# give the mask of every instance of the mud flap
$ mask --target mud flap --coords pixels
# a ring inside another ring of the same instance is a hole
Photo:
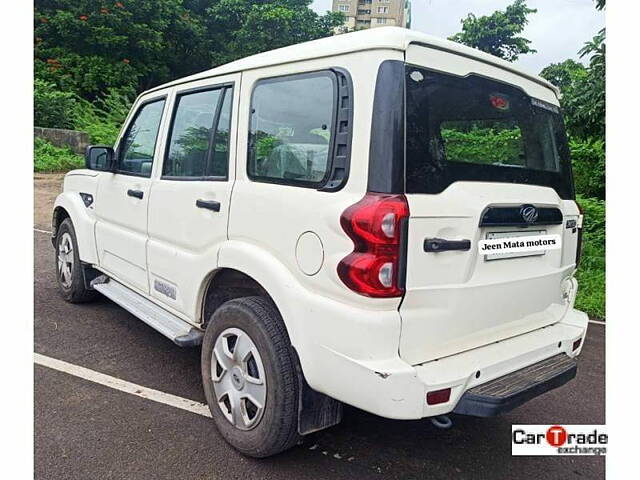
[[[342,419],[343,409],[342,403],[326,395],[312,389],[308,384],[301,369],[299,360],[296,352],[296,366],[298,373],[299,392],[298,413],[298,434],[305,435],[331,427],[340,423]]]

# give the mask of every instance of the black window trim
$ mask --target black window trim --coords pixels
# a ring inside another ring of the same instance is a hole
[[[249,107],[250,111],[247,131],[248,135],[247,140],[246,174],[250,181],[254,182],[313,189],[321,191],[338,191],[346,184],[349,176],[353,114],[353,88],[350,74],[346,69],[339,67],[332,67],[319,70],[287,74],[270,77],[262,78],[253,83]],[[323,178],[317,182],[312,182],[287,179],[272,178],[253,175],[250,171],[251,140],[251,131],[254,100],[256,88],[260,85],[304,78],[316,78],[319,77],[328,77],[333,83],[333,98],[331,139],[328,150],[327,169]],[[341,77],[345,78],[346,88],[348,94],[347,119],[346,146],[346,155],[341,166],[336,164],[336,137],[340,133],[338,129],[341,118],[340,106],[341,92]],[[329,185],[336,172],[336,168],[343,168],[344,176],[334,185]]]
[[[137,107],[135,112],[132,117],[118,143],[116,150],[116,168],[113,173],[116,174],[146,178],[151,178],[153,170],[153,164],[155,161],[156,152],[158,145],[159,135],[160,129],[163,123],[167,99],[169,95],[165,94],[147,100],[141,101]],[[155,103],[163,100],[164,103],[156,134],[156,140],[154,146],[152,161],[152,169],[148,175],[124,170],[120,169],[122,150],[122,145],[129,133],[133,125],[137,119],[143,108],[150,104]]]
[[[176,92],[172,108],[171,116],[165,144],[165,149],[162,161],[162,170],[168,158],[170,146],[177,110],[179,103],[178,99],[183,96],[203,92],[217,90],[222,90],[222,91],[217,103],[207,149],[206,157],[205,172],[210,165],[212,152],[212,147],[215,141],[221,111],[225,98],[230,90],[231,98],[230,120],[233,112],[233,97],[235,90],[235,82],[231,81],[218,84],[201,86],[184,89]],[[230,162],[229,155],[227,155],[227,174],[223,176],[178,176],[164,175],[161,170],[160,180],[175,181],[210,181],[225,182],[229,180],[229,166]],[[232,122],[230,121],[228,152],[230,148]]]

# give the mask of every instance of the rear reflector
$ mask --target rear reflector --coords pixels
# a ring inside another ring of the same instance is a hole
[[[451,387],[446,389],[432,391],[427,393],[426,400],[428,405],[434,405],[448,402],[450,398],[451,392]]]
[[[576,351],[580,346],[582,341],[582,338],[580,338],[573,342],[573,344],[572,351]]]

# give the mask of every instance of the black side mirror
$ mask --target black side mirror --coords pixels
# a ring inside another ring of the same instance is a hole
[[[87,169],[99,171],[112,171],[114,167],[114,159],[115,157],[113,148],[108,146],[95,145],[91,145],[87,147],[85,154],[85,165]]]

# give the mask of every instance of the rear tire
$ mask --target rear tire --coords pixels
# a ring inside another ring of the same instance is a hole
[[[64,300],[70,303],[82,303],[94,300],[97,296],[97,291],[85,289],[83,269],[80,261],[75,231],[72,222],[70,218],[66,218],[60,225],[56,233],[55,257],[56,273],[56,277],[58,288]]]
[[[234,299],[226,302],[213,313],[207,327],[203,341],[201,364],[204,390],[211,413],[218,429],[227,442],[244,454],[256,458],[268,457],[288,449],[300,441],[301,437],[298,433],[298,380],[294,352],[280,314],[273,304],[265,298],[256,296]]]

